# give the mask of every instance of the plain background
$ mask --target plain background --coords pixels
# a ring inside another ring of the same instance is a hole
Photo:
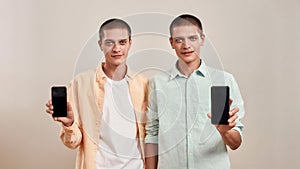
[[[50,98],[50,87],[54,84],[67,84],[72,78],[77,59],[83,47],[91,36],[96,33],[100,23],[111,17],[123,17],[137,13],[150,12],[159,12],[176,16],[182,13],[191,13],[201,17],[205,31],[219,53],[225,70],[234,74],[239,84],[246,106],[246,117],[242,120],[245,125],[243,145],[237,151],[230,151],[230,155],[233,169],[266,169],[299,168],[300,164],[299,155],[299,146],[300,138],[298,120],[299,122],[300,78],[299,74],[300,52],[300,0],[255,0],[247,1],[236,0],[216,1],[193,0],[179,1],[170,0],[150,1],[129,0],[111,2],[107,1],[59,0],[44,1],[34,0],[0,0],[0,16],[1,20],[0,35],[0,82],[0,169],[61,169],[74,168],[76,150],[70,150],[63,145],[59,138],[60,125],[52,120],[50,116],[45,113],[45,102]]]

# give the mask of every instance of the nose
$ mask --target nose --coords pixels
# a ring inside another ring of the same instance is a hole
[[[182,44],[183,49],[187,49],[191,48],[191,46],[189,42],[188,43],[188,39],[185,39]]]
[[[121,48],[121,45],[117,43],[115,44],[114,44],[113,48],[113,52],[118,53],[116,52],[120,52]]]
[[[183,45],[182,47],[185,49],[187,49],[191,48],[190,44],[186,41],[185,42],[184,40]]]

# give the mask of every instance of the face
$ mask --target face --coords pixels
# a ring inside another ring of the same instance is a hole
[[[98,41],[101,51],[103,51],[105,55],[105,62],[112,65],[117,66],[121,65],[126,63],[127,55],[128,57],[128,52],[131,46],[131,40],[129,40],[129,37],[127,29],[117,28],[113,29],[108,29],[103,31],[103,35],[102,39]]]
[[[204,42],[204,35],[200,33],[200,32],[199,28],[193,25],[186,25],[182,26],[174,27],[173,30],[172,37],[170,37],[170,43],[172,47],[175,51],[179,59],[180,59],[187,64],[194,62],[195,62],[200,59],[200,49]]]

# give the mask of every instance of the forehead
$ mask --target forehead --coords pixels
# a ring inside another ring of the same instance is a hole
[[[172,37],[186,37],[196,35],[200,35],[200,31],[198,27],[193,25],[185,25],[181,26],[177,26],[173,28]]]
[[[130,38],[129,37],[127,29],[119,28],[115,28],[113,29],[109,29],[103,30],[103,36],[104,34],[103,38],[104,40],[108,39],[113,40],[118,40]]]

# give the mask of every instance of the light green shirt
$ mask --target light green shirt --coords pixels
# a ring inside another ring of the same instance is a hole
[[[186,77],[178,71],[177,66],[174,66],[170,71],[156,75],[150,82],[149,91],[149,100],[147,116],[148,120],[146,127],[146,134],[145,143],[149,143],[158,144],[159,154],[158,166],[162,169],[226,169],[230,168],[230,164],[227,152],[227,148],[215,126],[211,124],[211,122],[207,115],[211,111],[210,92],[211,85],[227,85],[230,89],[230,96],[233,100],[231,108],[237,107],[241,110],[237,113],[239,117],[236,121],[236,127],[233,128],[241,133],[243,125],[240,121],[244,114],[244,110],[243,101],[237,84],[233,76],[229,73],[211,68],[207,66],[202,62],[201,66],[188,77]]]

